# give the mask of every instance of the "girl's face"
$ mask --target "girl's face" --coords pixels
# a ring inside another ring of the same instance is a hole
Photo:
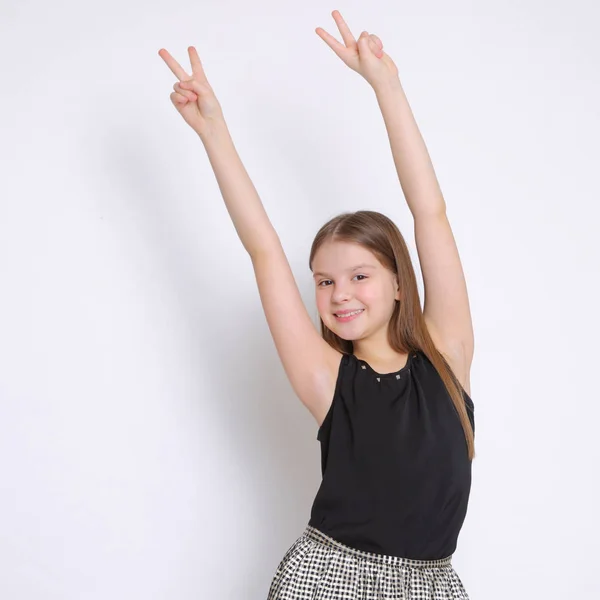
[[[317,307],[321,318],[328,328],[343,339],[352,341],[365,338],[383,329],[387,331],[388,324],[395,307],[395,300],[400,298],[395,275],[383,266],[372,252],[357,244],[337,241],[324,243],[315,254],[312,265]],[[345,320],[336,317],[336,312],[360,310],[360,313]]]

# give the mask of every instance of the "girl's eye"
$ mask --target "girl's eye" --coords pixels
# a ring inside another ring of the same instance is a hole
[[[321,284],[332,281],[330,280],[324,280],[317,284],[321,287],[328,287]],[[367,277],[361,274],[359,274],[354,277],[360,277],[367,278]]]

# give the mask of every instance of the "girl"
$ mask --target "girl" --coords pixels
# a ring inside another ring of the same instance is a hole
[[[398,70],[377,36],[363,32],[356,41],[338,11],[331,13],[343,37],[344,45],[319,27],[316,32],[338,56],[372,86],[383,115],[399,179],[415,224],[415,237],[424,280],[425,302],[421,311],[416,279],[405,241],[392,220],[372,210],[341,214],[330,220],[318,231],[310,252],[309,266],[313,274],[321,331],[319,336],[304,306],[279,238],[235,149],[218,102],[194,47],[188,48],[192,69],[191,78],[164,48],[158,52],[178,79],[170,101],[203,142],[237,234],[252,260],[264,312],[282,364],[296,394],[317,421],[321,453],[322,482],[314,500],[307,528],[285,553],[271,582],[267,600],[400,600],[469,598],[450,561],[467,511],[474,451],[474,406],[470,396],[469,375],[474,343],[467,291],[460,259],[431,162],[398,78]]]

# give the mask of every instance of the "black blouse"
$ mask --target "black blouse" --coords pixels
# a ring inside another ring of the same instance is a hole
[[[321,447],[322,481],[313,503],[309,524],[338,541],[351,547],[374,553],[424,560],[444,558],[453,554],[467,510],[471,484],[471,467],[464,432],[452,400],[434,366],[422,351],[409,354],[407,365],[395,373],[378,374],[366,362],[346,353],[341,358],[332,404],[317,434]],[[463,388],[468,415],[474,430],[474,404]]]

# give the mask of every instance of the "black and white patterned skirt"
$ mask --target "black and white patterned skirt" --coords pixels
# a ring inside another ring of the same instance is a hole
[[[349,547],[308,525],[304,532],[287,551],[277,568],[269,589],[267,600],[469,600],[468,595],[459,577],[452,567],[451,556],[437,560],[419,560],[371,553]]]

